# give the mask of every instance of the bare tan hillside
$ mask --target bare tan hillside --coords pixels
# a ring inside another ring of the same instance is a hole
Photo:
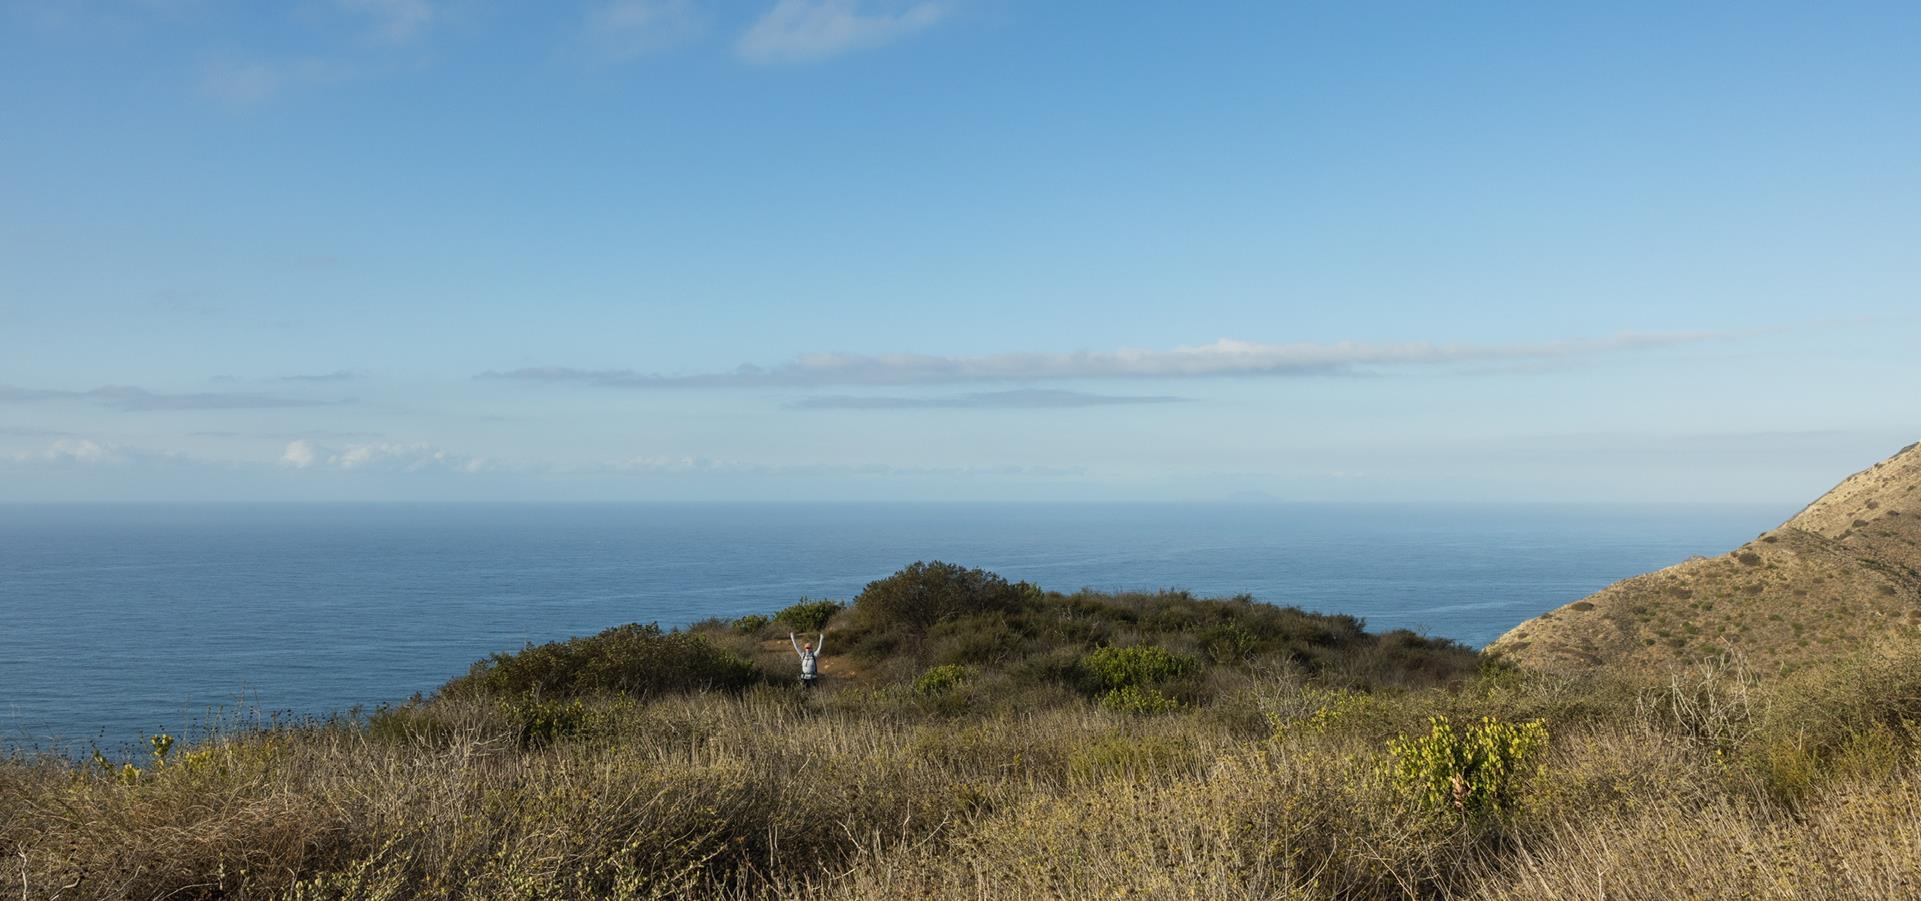
[[[1912,571],[1921,571],[1921,444],[1916,444],[1864,471],[1855,474],[1788,521],[1783,527],[1805,530],[1852,546],[1867,558]]]
[[[1807,661],[1826,658],[1892,634],[1921,632],[1921,445],[1911,445],[1893,457],[1852,476],[1778,528],[1725,555],[1696,559],[1611,585],[1596,594],[1518,625],[1489,646],[1491,650],[1530,668],[1565,671],[1602,667],[1664,668],[1736,650],[1763,670],[1792,669]]]

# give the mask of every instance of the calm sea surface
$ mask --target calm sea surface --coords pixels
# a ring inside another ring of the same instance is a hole
[[[214,710],[313,714],[396,701],[434,688],[485,654],[636,621],[680,625],[704,618],[775,610],[802,597],[850,598],[866,583],[920,558],[960,562],[1060,590],[1185,588],[1206,596],[1248,593],[1263,601],[1359,615],[1375,628],[1409,627],[1479,646],[1518,622],[1628,576],[1737,545],[1794,512],[1762,507],[1248,505],[686,505],[0,506],[0,747],[118,747],[156,731],[190,732]]]

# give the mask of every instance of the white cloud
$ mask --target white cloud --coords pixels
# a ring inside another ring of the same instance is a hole
[[[15,456],[23,462],[42,462],[92,464],[116,462],[122,459],[122,455],[114,446],[82,438],[62,438],[51,443],[43,451]]]
[[[484,458],[466,456],[423,443],[400,443],[386,442],[350,444],[336,449],[324,448],[306,439],[298,439],[287,443],[280,460],[281,464],[299,469],[323,468],[344,471],[397,471],[401,472],[444,471],[476,473],[492,469],[491,464]]]
[[[740,59],[759,64],[801,63],[821,60],[855,50],[882,46],[935,25],[946,16],[946,7],[936,2],[917,2],[893,12],[862,12],[858,0],[780,0],[739,38],[735,50]]]
[[[1178,379],[1212,377],[1296,377],[1364,374],[1404,368],[1453,366],[1508,361],[1544,361],[1687,344],[1738,336],[1734,333],[1628,333],[1600,339],[1502,345],[1447,345],[1422,342],[1391,344],[1338,343],[1334,344],[1268,344],[1222,339],[1210,344],[1162,350],[1123,348],[1115,351],[1056,353],[1009,353],[980,356],[941,356],[901,353],[873,355],[816,352],[775,366],[742,365],[731,371],[682,375],[649,374],[630,370],[585,370],[560,367],[539,367],[481,374],[482,378],[585,383],[609,387],[644,388],[814,387],[836,385],[890,385],[1052,381],[1078,379]]]
[[[354,69],[341,63],[310,59],[284,62],[217,60],[202,64],[198,84],[201,95],[218,102],[235,107],[250,107],[266,102],[291,89],[338,83],[354,77]]]
[[[313,443],[303,439],[291,441],[287,446],[282,456],[282,462],[287,465],[302,469],[311,467],[317,460],[319,455]]]
[[[340,6],[350,12],[366,16],[375,21],[374,37],[382,42],[398,44],[411,41],[426,29],[436,19],[436,12],[430,0],[338,0]]]
[[[1110,395],[1061,390],[1037,389],[1012,390],[935,396],[820,395],[803,398],[789,405],[794,409],[871,410],[927,409],[1059,409],[1124,405],[1183,403],[1189,398],[1161,395]]]
[[[590,9],[587,24],[587,40],[601,57],[614,61],[625,61],[674,46],[695,37],[702,31],[704,24],[691,0],[607,0]]]
[[[527,477],[582,476],[703,476],[723,478],[746,477],[870,477],[874,478],[1007,477],[1046,478],[1085,476],[1085,468],[1010,464],[971,466],[922,466],[873,463],[766,462],[691,455],[641,455],[611,460],[564,462],[529,460],[503,462],[453,452],[425,443],[370,442],[328,447],[303,438],[288,442],[278,462],[285,468],[320,471],[409,473],[446,472],[465,474],[492,473]]]
[[[978,466],[903,466],[881,463],[774,463],[719,459],[695,456],[637,456],[600,465],[561,471],[641,475],[652,474],[790,477],[831,477],[930,478],[1015,477],[1050,478],[1085,476],[1088,470],[1079,466],[1058,467],[1010,464]]]
[[[322,58],[287,59],[217,59],[202,63],[198,75],[198,90],[204,97],[235,108],[258,106],[294,89],[340,84],[379,70],[368,61]],[[433,0],[333,0],[338,9],[371,22],[370,40],[395,46],[413,42],[439,18]]]
[[[168,464],[199,464],[208,462],[194,459],[182,454],[129,447],[110,442],[81,437],[62,437],[37,450],[16,452],[0,460],[9,459],[14,463],[65,466],[92,466],[163,463]]]

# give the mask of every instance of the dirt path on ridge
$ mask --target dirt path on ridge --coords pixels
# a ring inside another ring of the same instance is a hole
[[[829,681],[847,684],[859,684],[867,681],[868,671],[849,655],[839,654],[820,654],[816,659],[819,672],[824,682]],[[793,665],[794,677],[798,678],[798,660],[789,641],[782,639],[761,640],[759,647],[762,654],[781,657]]]

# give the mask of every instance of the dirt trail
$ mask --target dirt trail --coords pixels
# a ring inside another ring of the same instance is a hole
[[[866,669],[850,656],[842,654],[821,654],[816,660],[822,679],[846,683],[857,683],[865,681],[868,674]],[[762,640],[759,645],[762,655],[779,656],[792,664],[796,678],[798,677],[798,661],[787,638]],[[835,636],[828,636],[825,643],[831,645]]]

